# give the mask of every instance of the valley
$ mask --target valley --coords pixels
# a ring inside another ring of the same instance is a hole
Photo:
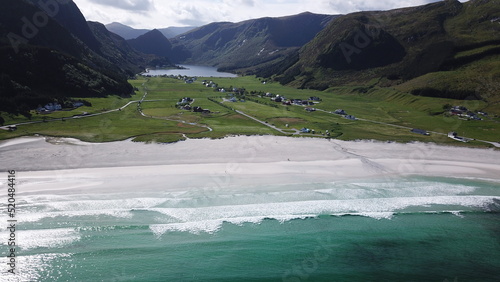
[[[430,142],[463,146],[495,147],[499,143],[500,87],[500,43],[499,6],[496,0],[462,2],[449,0],[420,6],[383,11],[368,11],[343,15],[325,15],[306,12],[286,17],[252,19],[239,22],[216,22],[201,26],[170,29],[138,30],[116,23],[109,25],[87,21],[74,2],[60,7],[72,20],[55,13],[30,41],[18,41],[12,46],[13,33],[20,34],[25,30],[19,20],[25,13],[35,14],[43,7],[31,0],[13,1],[12,7],[1,12],[0,39],[0,73],[0,127],[0,139],[34,135],[73,137],[92,142],[105,142],[129,139],[146,142],[174,142],[191,138],[221,138],[234,135],[272,135],[301,136],[347,140],[369,139],[394,142]],[[175,77],[179,65],[197,65],[201,73],[182,73],[187,77]],[[49,103],[62,105],[63,111],[36,111]],[[75,108],[69,107],[76,101],[83,101],[86,105]],[[161,78],[138,75],[161,74]],[[189,104],[180,102],[189,97]]]
[[[251,76],[233,78],[198,78],[191,83],[186,83],[185,77],[140,77],[129,81],[138,91],[130,98],[113,97],[87,99],[93,107],[84,106],[70,111],[60,111],[47,114],[33,113],[32,121],[38,123],[18,125],[15,131],[0,130],[0,138],[4,139],[37,134],[47,136],[74,137],[85,141],[104,142],[131,139],[135,141],[168,143],[193,138],[220,138],[236,135],[274,135],[300,137],[333,138],[343,140],[369,139],[393,142],[429,142],[459,146],[494,147],[500,128],[500,117],[491,112],[488,119],[474,120],[449,115],[445,109],[447,105],[465,106],[472,111],[480,111],[486,106],[485,102],[475,100],[469,101],[415,96],[393,89],[374,87],[360,93],[360,86],[330,88],[324,91],[297,89]],[[477,141],[462,143],[447,137],[449,131],[455,131],[459,136],[492,142],[488,143]],[[30,120],[10,115],[4,117],[6,125],[19,124]],[[189,110],[184,109],[177,104],[184,98],[190,98]],[[300,100],[308,106],[287,104],[284,100]],[[428,131],[428,136],[412,132],[412,128]],[[344,111],[344,115],[334,114],[339,109]],[[206,111],[193,112],[195,107]],[[275,99],[279,95],[283,101]]]
[[[84,0],[4,0],[0,15],[0,157],[9,209],[1,216],[7,224],[0,231],[9,247],[13,237],[20,239],[2,255],[8,260],[0,281],[474,281],[498,281],[500,263],[500,0],[319,1],[315,0],[236,1]]]

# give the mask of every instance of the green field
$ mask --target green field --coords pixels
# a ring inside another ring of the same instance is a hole
[[[465,145],[437,133],[445,134],[454,130],[461,136],[495,142],[499,142],[500,125],[497,112],[489,113],[489,117],[483,121],[462,120],[455,116],[448,116],[442,108],[446,105],[461,105],[476,111],[485,107],[485,101],[465,101],[414,96],[391,88],[356,86],[330,88],[322,92],[313,90],[301,90],[272,83],[263,84],[261,80],[249,76],[236,78],[207,78],[229,91],[222,93],[213,88],[204,86],[202,77],[190,85],[181,80],[169,78],[140,78],[129,82],[139,89],[131,98],[114,97],[85,99],[92,103],[92,107],[83,107],[70,111],[61,111],[46,115],[33,113],[32,121],[58,120],[18,126],[17,130],[11,132],[0,130],[0,139],[37,135],[72,137],[91,142],[105,142],[132,138],[136,141],[147,142],[173,142],[187,138],[220,138],[232,135],[266,135],[315,136],[319,138],[336,138],[344,140],[370,139],[402,142],[419,141],[446,144]],[[284,96],[288,99],[299,99],[306,100],[310,97],[319,97],[322,101],[313,106],[317,111],[308,113],[303,106],[283,105],[265,97],[266,93]],[[196,113],[175,107],[184,96],[193,99],[191,106],[209,109],[210,113]],[[122,107],[131,101],[135,101],[122,110],[96,116],[71,119],[72,115],[100,113]],[[6,125],[30,121],[24,117],[2,114]],[[342,109],[359,120],[350,120],[332,113],[337,109]],[[434,132],[429,136],[411,133],[409,128],[419,128]],[[297,134],[301,128],[313,129],[315,134]],[[468,146],[493,146],[486,143],[472,141]],[[237,113],[236,109],[265,123],[261,123]],[[245,89],[239,94],[229,94],[231,88]],[[138,105],[145,92],[147,94],[140,107],[145,116],[140,114]],[[268,124],[282,130],[285,134],[265,125]],[[238,102],[230,102],[226,99],[238,97]]]

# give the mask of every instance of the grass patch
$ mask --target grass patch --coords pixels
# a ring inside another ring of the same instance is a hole
[[[105,142],[132,138],[136,141],[168,143],[191,138],[220,138],[231,135],[281,135],[277,131],[237,113],[231,109],[239,110],[269,124],[285,130],[290,134],[303,127],[314,129],[316,133],[323,134],[328,130],[333,137],[345,140],[368,139],[405,142],[418,141],[462,145],[448,138],[433,134],[429,137],[412,133],[407,129],[360,120],[349,120],[331,113],[337,109],[344,109],[347,113],[363,119],[437,132],[445,134],[455,130],[459,135],[472,138],[498,142],[500,124],[495,112],[490,113],[490,118],[482,121],[467,121],[444,115],[443,105],[463,105],[473,110],[479,110],[489,105],[484,101],[470,101],[414,96],[402,91],[403,85],[397,89],[372,86],[348,86],[331,88],[321,92],[313,90],[300,90],[274,83],[264,83],[255,77],[241,77],[239,78],[209,78],[225,89],[244,88],[246,94],[252,101],[230,103],[222,100],[227,94],[203,86],[200,79],[191,85],[171,78],[150,78],[130,81],[140,91],[134,96],[126,99],[117,97],[89,99],[93,107],[83,107],[73,111],[52,113],[49,118],[67,117],[83,112],[96,113],[121,107],[129,102],[141,99],[144,92],[148,92],[147,100],[161,99],[161,101],[145,101],[140,106],[146,115],[154,118],[141,116],[137,110],[137,104],[132,104],[124,110],[93,117],[63,120],[19,126],[17,132],[0,131],[0,139],[4,139],[37,134],[51,136],[72,137],[91,142]],[[307,99],[311,97],[319,97],[322,101],[312,107],[326,111],[307,112],[303,106],[285,106],[259,94],[268,92],[291,99]],[[196,113],[175,108],[176,103],[185,96],[194,99],[192,106],[210,110],[210,113]],[[28,121],[27,118],[2,114],[7,124]],[[217,102],[210,101],[209,96]],[[39,116],[32,119],[41,120]]]

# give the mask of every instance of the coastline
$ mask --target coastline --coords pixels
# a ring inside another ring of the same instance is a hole
[[[39,137],[26,137],[0,142],[1,170],[16,170],[24,193],[45,191],[59,193],[64,190],[76,193],[88,193],[94,191],[132,191],[140,189],[153,191],[159,189],[174,191],[200,188],[235,189],[239,186],[312,183],[366,178],[390,181],[392,177],[415,175],[434,177],[469,178],[500,182],[500,152],[494,150],[452,147],[423,143],[387,143],[375,141],[347,141],[269,136],[239,136],[215,140],[207,139],[192,139],[172,144],[148,144],[125,141],[106,143],[86,143],[76,139]]]

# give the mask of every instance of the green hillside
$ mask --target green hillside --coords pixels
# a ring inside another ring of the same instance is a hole
[[[326,89],[333,86],[355,84],[371,84],[375,78],[381,87],[394,87],[418,95],[464,99],[484,99],[484,91],[478,91],[478,87],[484,86],[483,79],[495,84],[500,80],[500,74],[498,66],[498,56],[500,52],[500,6],[497,0],[474,0],[464,3],[448,0],[422,6],[379,12],[363,12],[351,14],[337,18],[313,40],[301,49],[296,60],[289,60],[290,64],[281,66],[274,78],[283,83],[302,88]],[[495,97],[499,94],[489,93]]]
[[[93,33],[100,43],[98,51],[101,55],[115,66],[119,68],[121,72],[125,73],[129,76],[132,76],[142,71],[149,66],[164,65],[172,66],[171,62],[166,58],[157,56],[153,54],[144,54],[130,46],[126,40],[115,34],[108,31],[103,24],[95,22],[87,22]]]
[[[235,135],[273,135],[302,137],[333,138],[344,140],[370,139],[401,142],[421,141],[460,146],[495,147],[491,142],[499,142],[500,119],[493,114],[480,120],[468,120],[447,114],[445,108],[449,105],[465,106],[472,111],[477,111],[485,107],[486,103],[482,101],[464,101],[444,98],[420,97],[388,88],[352,86],[333,87],[325,91],[299,89],[270,82],[264,84],[262,80],[251,76],[234,78],[200,78],[192,83],[185,83],[183,79],[158,77],[154,78],[141,77],[130,82],[139,89],[134,97],[126,98],[112,96],[105,98],[88,98],[93,106],[86,106],[70,111],[60,111],[47,114],[33,113],[32,124],[20,124],[29,121],[25,118],[1,114],[7,125],[19,124],[16,131],[0,130],[0,140],[36,134],[47,136],[73,137],[92,142],[104,142],[132,138],[137,141],[172,142],[189,138],[219,138]],[[298,99],[306,101],[317,96],[313,106],[305,106],[272,101],[266,93],[272,93],[271,98],[279,95],[287,100]],[[456,131],[459,135],[478,140],[464,143],[446,137],[449,131]],[[196,112],[177,105],[186,97],[191,98],[190,107],[200,107],[208,112]],[[202,80],[211,80],[219,85],[219,89],[205,86]],[[414,127],[430,132],[428,136],[411,132]],[[342,109],[355,119],[335,113],[336,109]],[[238,90],[220,93],[221,88]],[[315,131],[301,132],[304,127]],[[314,107],[317,111],[308,111],[307,107]],[[146,100],[139,102],[147,91]]]
[[[323,29],[334,16],[305,13],[298,15],[280,18],[264,18],[235,23],[226,22],[209,24],[186,33],[172,40],[176,54],[177,62],[216,66],[223,71],[238,71],[248,73],[264,64],[275,64],[295,52],[301,47],[312,39],[319,32]]]
[[[167,58],[171,57],[172,53],[172,46],[170,42],[160,31],[155,29],[144,34],[135,39],[131,39],[127,41],[130,46],[143,53],[148,54],[153,54],[162,57]]]
[[[152,64],[169,64],[168,60],[151,55],[145,55],[133,49],[121,38],[108,32],[101,24],[87,22],[75,4],[71,1],[58,5],[59,13],[49,13],[45,24],[21,21],[28,15],[36,15],[43,12],[33,1],[17,0],[7,0],[0,13],[0,111],[30,116],[29,111],[47,103],[57,101],[62,104],[69,97],[103,97],[109,95],[129,96],[133,92],[133,88],[127,81],[128,77],[137,73]]]

